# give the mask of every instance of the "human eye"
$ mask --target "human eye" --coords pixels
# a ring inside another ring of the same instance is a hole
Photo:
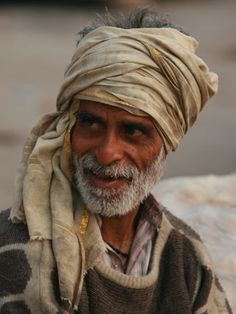
[[[87,113],[83,112],[79,112],[77,116],[78,123],[81,127],[85,128],[94,129],[94,130],[98,128],[100,124],[99,118],[98,120],[94,115]]]
[[[136,138],[148,135],[148,128],[145,126],[141,124],[133,123],[126,123],[128,124],[124,124],[124,131],[127,136],[131,137]]]

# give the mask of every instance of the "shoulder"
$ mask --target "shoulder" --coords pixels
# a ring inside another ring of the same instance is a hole
[[[166,253],[169,251],[169,254],[174,255],[173,254],[184,260],[188,264],[189,261],[191,265],[193,262],[197,265],[203,265],[211,269],[212,267],[212,262],[209,253],[202,240],[198,233],[194,230],[184,221],[173,214],[159,202],[155,201],[158,207],[162,214],[162,222],[160,228],[159,234],[164,234],[165,241],[165,245],[164,245]]]
[[[176,233],[181,234],[184,238],[186,237],[190,237],[196,240],[201,241],[201,239],[197,232],[196,232],[186,223],[184,221],[173,214],[164,206],[158,201],[156,199],[151,193],[145,201],[145,207],[146,215],[150,215],[149,219],[154,219],[157,215],[161,221],[164,215],[171,227]],[[149,209],[147,212],[147,208]]]
[[[169,226],[169,233],[163,250],[162,259],[163,263],[166,264],[168,260],[171,265],[169,272],[176,271],[183,276],[183,280],[187,286],[188,291],[192,301],[194,313],[204,308],[210,312],[215,313],[232,313],[228,302],[216,276],[212,261],[207,249],[197,232],[196,232],[187,224],[182,220],[172,214],[166,209],[163,210],[163,217]]]
[[[0,313],[29,313],[28,309],[24,301],[24,292],[31,277],[32,271],[27,252],[29,237],[27,228],[25,224],[13,224],[9,219],[10,209],[0,211],[0,300],[1,308]]]
[[[167,208],[163,207],[163,212],[170,223],[175,231],[176,232],[180,233],[185,237],[191,238],[198,241],[202,241],[198,233],[194,230],[185,222],[181,219],[176,216],[170,212]]]
[[[182,220],[172,214],[166,209],[164,209],[162,215],[162,222],[160,232],[159,234],[164,233],[166,238],[164,249],[165,247],[165,253],[179,258],[188,263],[188,262],[198,264],[206,263],[209,265],[211,264],[208,253],[199,235],[188,225]]]
[[[12,223],[9,219],[10,213],[10,209],[0,211],[0,248],[6,245],[14,244],[19,243],[26,243],[29,241],[29,237],[28,230],[26,225],[22,223]]]

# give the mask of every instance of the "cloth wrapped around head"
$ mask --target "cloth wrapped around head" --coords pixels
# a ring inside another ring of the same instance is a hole
[[[136,114],[147,114],[154,119],[165,144],[166,151],[175,150],[181,139],[196,119],[206,102],[217,90],[218,77],[215,73],[209,72],[207,65],[200,58],[195,55],[195,50],[198,42],[193,38],[170,28],[160,28],[124,29],[103,26],[93,31],[80,41],[70,64],[65,74],[65,79],[58,97],[58,110],[65,110],[72,98],[95,100],[115,106],[119,106]]]
[[[83,205],[80,200],[74,201],[71,154],[70,132],[76,120],[75,113],[79,108],[79,99],[88,99],[119,107],[138,115],[149,115],[155,122],[158,130],[163,139],[166,151],[175,150],[184,134],[193,123],[206,102],[215,92],[217,88],[217,75],[208,71],[207,65],[195,55],[196,40],[174,29],[162,28],[121,29],[112,27],[100,27],[87,35],[80,41],[70,64],[65,74],[65,79],[58,97],[57,106],[58,112],[44,117],[31,132],[24,148],[22,161],[16,179],[15,202],[12,208],[11,217],[13,222],[26,222],[31,240],[42,241],[51,251],[51,245],[58,273],[61,299],[66,300],[68,310],[77,308],[83,281],[83,277],[87,269],[92,266],[86,259],[86,240],[91,246],[99,240],[89,240],[89,231],[82,240],[80,232],[80,220],[85,228],[89,217],[79,217]],[[88,230],[95,230],[95,221],[90,214]],[[92,263],[99,258],[99,254],[92,258]]]

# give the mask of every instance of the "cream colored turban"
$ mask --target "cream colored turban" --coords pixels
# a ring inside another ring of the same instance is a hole
[[[22,160],[16,180],[15,199],[11,212],[11,221],[16,222],[26,222],[32,244],[41,245],[42,257],[37,263],[48,263],[49,257],[54,260],[57,267],[61,299],[65,301],[66,314],[77,308],[85,274],[88,269],[93,266],[104,252],[93,251],[97,253],[91,256],[91,248],[99,242],[100,232],[94,216],[86,211],[77,191],[73,191],[73,184],[71,166],[71,154],[70,131],[76,120],[75,113],[79,107],[79,102],[74,99],[88,99],[123,108],[137,114],[148,114],[154,119],[165,144],[166,151],[175,150],[183,136],[194,121],[206,102],[215,92],[217,88],[217,76],[209,71],[205,63],[193,53],[197,45],[196,40],[181,33],[176,30],[167,28],[159,29],[133,29],[129,30],[110,27],[100,27],[87,35],[80,41],[72,60],[65,74],[65,79],[58,97],[57,107],[59,112],[44,117],[33,129],[26,142],[23,152]],[[56,309],[51,309],[49,313],[57,313]]]
[[[217,90],[218,77],[215,73],[209,72],[207,65],[195,53],[197,42],[194,38],[185,35],[174,29],[164,28],[122,29],[113,27],[100,27],[90,33],[80,41],[71,63],[65,74],[65,79],[58,97],[57,110],[65,110],[72,98],[89,99],[116,106],[120,106],[136,114],[141,112],[149,115],[156,121],[159,131],[162,136],[167,151],[176,149],[181,139],[194,122],[207,101]]]

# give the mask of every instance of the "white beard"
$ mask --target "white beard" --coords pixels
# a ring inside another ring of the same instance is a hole
[[[134,166],[126,166],[116,163],[110,166],[104,166],[98,163],[95,157],[89,154],[84,155],[79,160],[74,152],[73,155],[74,179],[78,191],[79,191],[86,206],[89,211],[95,214],[100,214],[107,217],[124,215],[128,213],[138,206],[148,195],[156,183],[158,183],[163,174],[166,161],[164,149],[162,148],[157,158],[145,170],[140,171]],[[111,189],[97,188],[90,184],[84,170],[89,170],[113,178],[126,177],[130,182],[124,188],[116,189]]]

